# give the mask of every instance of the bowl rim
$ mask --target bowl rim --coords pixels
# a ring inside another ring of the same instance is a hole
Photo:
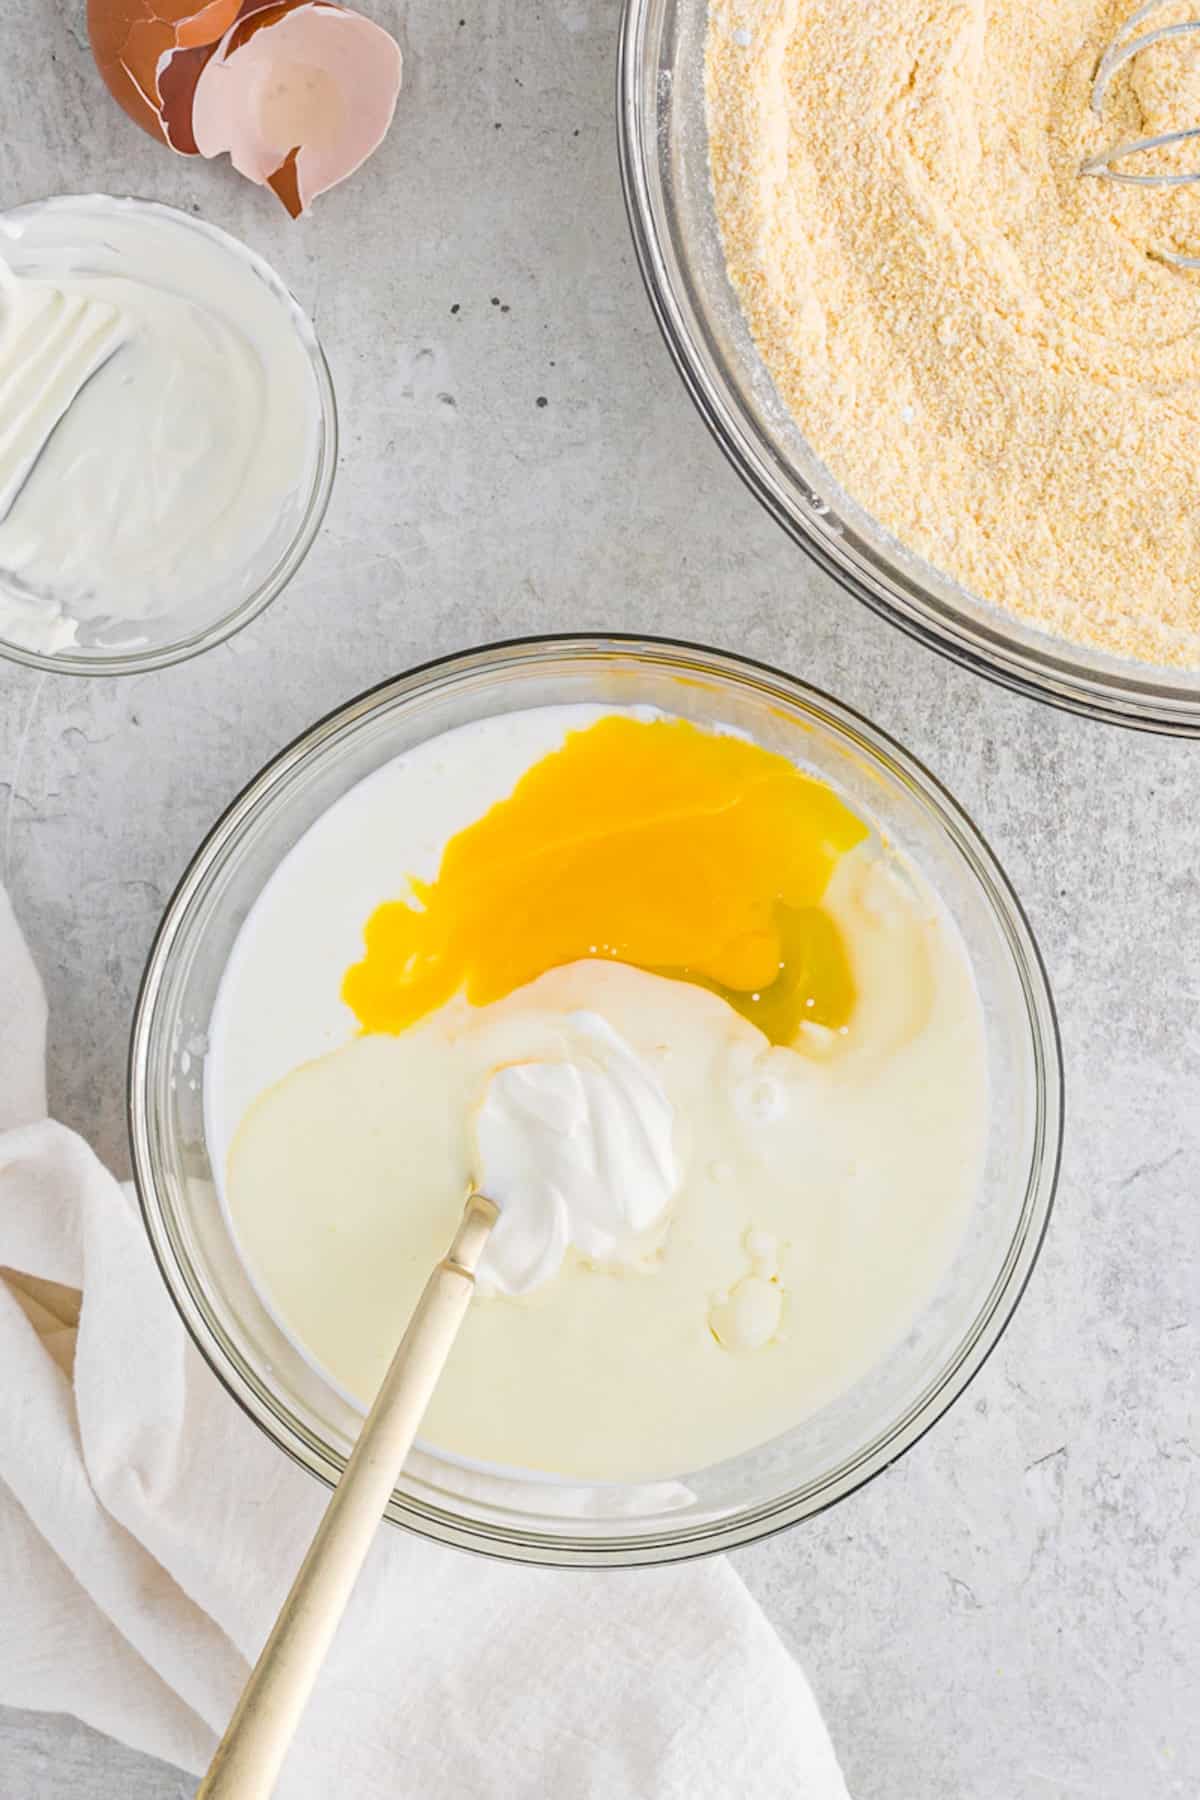
[[[204,217],[155,199],[92,193],[50,195],[0,209],[0,223],[55,206],[102,212],[114,207],[165,217],[173,228],[186,227],[246,260],[275,297],[293,311],[297,334],[316,383],[320,437],[317,458],[301,518],[288,547],[264,580],[241,602],[214,621],[154,649],[133,649],[87,654],[76,651],[45,652],[17,644],[0,634],[0,658],[45,672],[75,676],[117,676],[142,673],[179,664],[230,639],[260,615],[282,592],[306,559],[324,521],[337,468],[339,449],[339,419],[331,372],[314,322],[273,265],[253,246]]]
[[[807,556],[840,587],[910,637],[991,682],[1078,715],[1162,735],[1200,737],[1200,669],[1195,672],[1190,688],[1155,679],[1155,665],[1145,663],[1145,676],[1100,670],[1086,663],[1086,650],[1046,632],[1043,646],[1023,645],[1004,628],[998,608],[994,627],[934,606],[918,579],[903,577],[866,581],[831,534],[822,532],[819,508],[808,514],[793,504],[762,451],[743,428],[727,382],[709,373],[671,279],[658,228],[649,172],[652,164],[638,96],[643,78],[642,57],[651,0],[622,0],[616,63],[615,101],[617,156],[626,214],[645,291],[670,356],[708,431],[743,483]]]
[[[311,1445],[312,1461],[270,1421],[253,1390],[222,1349],[186,1267],[173,1251],[171,1228],[155,1194],[145,1092],[152,1072],[148,1054],[157,997],[170,963],[175,937],[196,890],[219,863],[244,818],[305,758],[320,751],[351,720],[372,715],[386,696],[402,702],[419,694],[436,678],[492,672],[558,657],[630,656],[763,686],[792,702],[798,699],[908,784],[931,807],[985,893],[1007,944],[1025,999],[1037,1086],[1033,1151],[1020,1221],[987,1297],[954,1356],[882,1434],[847,1460],[832,1478],[688,1527],[660,1526],[634,1537],[580,1536],[464,1518],[449,1508],[397,1490],[384,1516],[422,1537],[504,1561],[579,1568],[651,1566],[720,1553],[760,1540],[825,1511],[887,1470],[928,1432],[960,1397],[1003,1337],[1032,1275],[1050,1222],[1061,1168],[1065,1098],[1061,1039],[1054,999],[1040,950],[1021,903],[991,847],[962,807],[922,762],[853,708],[772,664],[688,640],[628,633],[527,634],[437,656],[394,674],[342,702],[300,732],[247,781],[202,838],[168,900],[147,957],[135,1002],[127,1065],[126,1104],[133,1182],[144,1227],[164,1284],[193,1343],[223,1388],[278,1449],[331,1488],[339,1478],[343,1460]]]

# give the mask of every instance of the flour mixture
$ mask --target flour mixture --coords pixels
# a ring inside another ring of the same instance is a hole
[[[1163,252],[1200,253],[1200,198],[1194,189],[1141,189],[1078,176],[1081,160],[1126,139],[1200,121],[1195,38],[1155,46],[1116,77],[1103,119],[1088,109],[1097,58],[1130,7],[1086,0],[1031,7],[1025,0],[712,0],[706,69],[713,186],[729,271],[762,356],[813,449],[848,493],[903,543],[980,597],[1041,628],[1122,656],[1186,667],[1200,665],[1200,539],[1195,496],[1200,397],[1200,273],[1169,265]],[[1194,143],[1172,153],[1198,166]]]

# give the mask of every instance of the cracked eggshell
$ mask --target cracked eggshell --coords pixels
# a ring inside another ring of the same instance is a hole
[[[371,21],[326,0],[282,0],[242,18],[227,33],[196,81],[191,120],[198,150],[208,158],[227,151],[235,167],[252,181],[269,184],[294,218],[318,195],[353,173],[379,145],[391,124],[401,82],[402,54],[390,35]]]
[[[383,139],[393,115],[401,81],[402,61],[398,45],[380,26],[328,0],[211,0],[197,8],[194,0],[88,0],[88,25],[94,56],[105,83],[125,112],[149,133],[180,153],[213,156],[228,152],[235,166],[253,181],[270,186],[294,218],[311,199],[355,171]]]
[[[190,124],[192,91],[202,66],[242,11],[242,0],[214,0],[198,8],[193,0],[88,0],[88,30],[94,57],[102,78],[122,109],[149,134],[185,153],[195,153]]]

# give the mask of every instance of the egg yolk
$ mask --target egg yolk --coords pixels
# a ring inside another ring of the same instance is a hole
[[[837,1029],[849,1020],[856,996],[839,929],[820,903],[838,859],[867,836],[866,828],[827,785],[752,742],[678,721],[611,715],[568,735],[562,747],[530,767],[509,796],[448,842],[435,881],[411,881],[411,899],[381,904],[365,926],[365,956],[345,976],[342,995],[366,1031],[398,1033],[461,992],[476,1006],[499,1000],[550,969],[583,959],[604,957],[715,991],[777,1044],[791,1044],[804,1020]]]

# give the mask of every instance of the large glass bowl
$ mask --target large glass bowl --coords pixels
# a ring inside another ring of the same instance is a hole
[[[726,269],[711,190],[703,79],[708,0],[624,0],[618,59],[618,142],[623,185],[638,259],[664,338],[704,421],[750,490],[820,566],[857,597],[916,638],[1006,685],[1091,716],[1180,735],[1200,735],[1200,670],[1173,670],[1122,659],[1040,632],[974,597],[894,540],[834,480],[806,442],[802,427],[783,404],[750,334]]]
[[[779,672],[713,651],[661,641],[580,637],[521,641],[457,655],[387,681],[311,728],[252,781],[202,844],[167,910],[146,969],[132,1034],[129,1098],[134,1170],[145,1222],[164,1277],[194,1341],[231,1393],[277,1445],[327,1483],[339,1475],[361,1419],[281,1333],[244,1271],[216,1193],[203,1122],[208,1032],[222,972],[248,911],[282,858],[329,805],[382,764],[436,733],[485,716],[558,703],[642,704],[739,728],[819,772],[921,868],[957,922],[971,959],[984,1011],[991,1090],[985,1179],[955,1263],[932,1301],[883,1363],[841,1399],[761,1449],[663,1483],[595,1486],[497,1474],[423,1451],[413,1457],[388,1511],[389,1518],[439,1540],[509,1558],[572,1565],[653,1563],[735,1546],[806,1517],[851,1492],[907,1449],[958,1396],[997,1340],[1030,1274],[1051,1207],[1061,1141],[1061,1064],[1052,1002],[1033,937],[1005,877],[972,824],[920,764],[846,708]]]
[[[107,276],[145,277],[188,300],[195,297],[188,278],[189,260],[200,244],[227,265],[230,282],[248,282],[272,316],[271,330],[294,337],[304,360],[312,443],[302,483],[269,523],[271,530],[226,581],[214,582],[181,605],[168,601],[145,619],[97,621],[82,628],[78,643],[59,649],[43,648],[34,636],[0,632],[0,656],[54,673],[101,675],[137,673],[174,664],[221,643],[260,614],[285,587],[305,559],[324,518],[337,463],[338,435],[335,399],[328,367],[313,325],[279,276],[262,257],[228,233],[201,219],[156,202],[94,194],[55,197],[0,212],[0,256],[21,276],[53,279],[67,253],[70,271]],[[119,242],[96,244],[82,261],[75,246],[90,228],[134,215],[140,224],[145,267],[129,258]]]

